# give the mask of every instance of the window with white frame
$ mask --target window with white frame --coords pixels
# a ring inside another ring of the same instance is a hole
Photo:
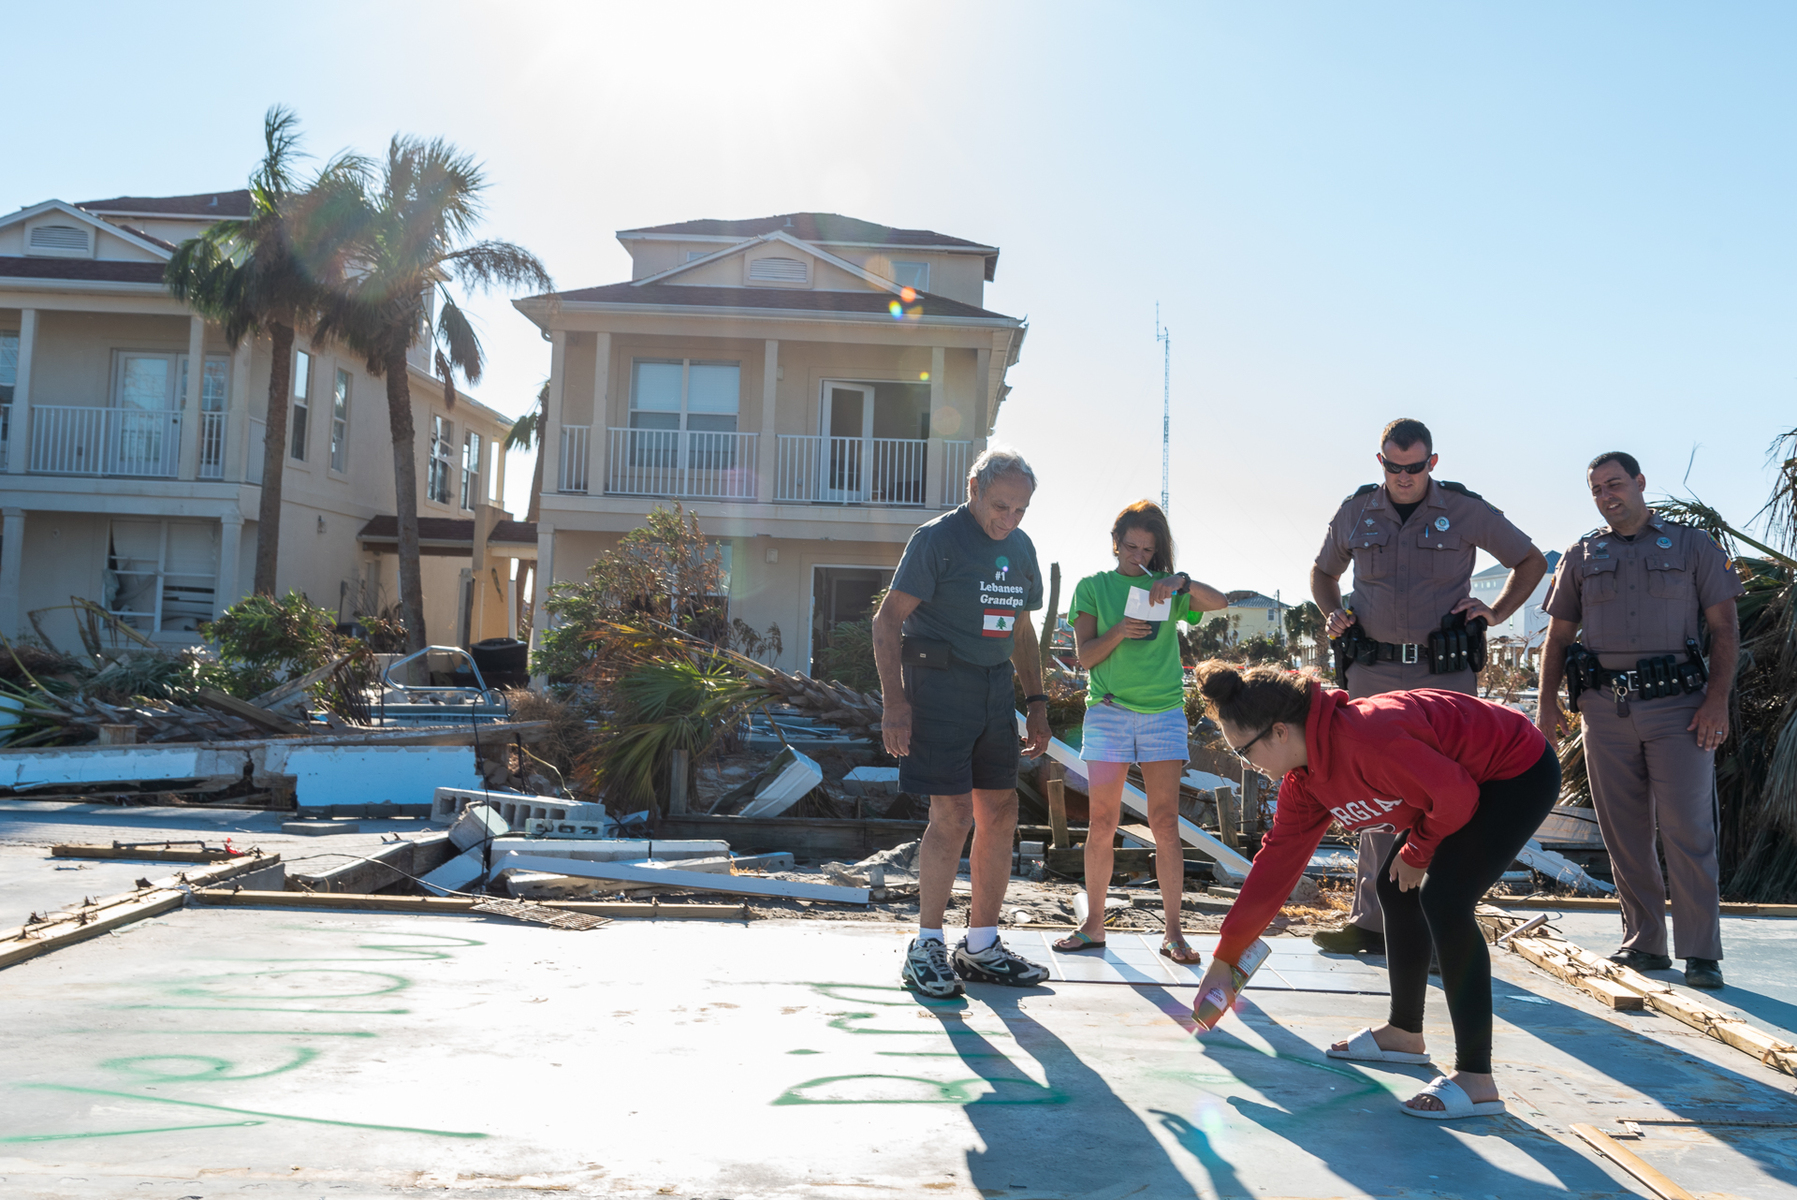
[[[482,436],[469,429],[465,432],[462,450],[461,495],[461,509],[473,510],[482,498],[480,493]]]
[[[930,279],[930,263],[926,261],[895,261],[891,262],[894,281],[902,286],[910,287],[918,291],[928,291]]]
[[[201,479],[222,478],[226,440],[224,414],[229,402],[229,359],[224,356],[207,356],[203,362],[201,382],[201,412],[199,438],[199,474]],[[177,403],[184,405],[189,379],[189,357],[183,354],[179,359],[177,393]]]
[[[453,424],[441,415],[433,414],[426,492],[427,499],[445,505],[450,503],[453,462]]]
[[[19,348],[19,331],[0,331],[0,448],[10,444],[10,411],[15,391]]]
[[[345,473],[347,460],[347,423],[351,384],[350,373],[338,367],[335,373],[335,380],[333,392],[330,452],[330,466],[333,471]]]
[[[307,457],[309,412],[309,391],[311,368],[311,356],[307,352],[295,350],[294,357],[290,426],[291,442],[290,454],[293,460],[305,461]]]
[[[632,464],[671,466],[679,462],[706,470],[734,467],[740,396],[740,363],[686,359],[638,359],[633,361],[630,428],[641,432],[632,435]]]
[[[103,577],[105,608],[126,624],[143,632],[197,632],[199,624],[213,618],[217,584],[219,525],[206,522],[147,520],[111,520]]]

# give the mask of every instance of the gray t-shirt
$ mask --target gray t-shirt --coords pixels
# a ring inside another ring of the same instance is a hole
[[[991,667],[1010,659],[1013,649],[1013,634],[1018,612],[1039,609],[1043,602],[1042,586],[1034,546],[1019,528],[1000,541],[987,536],[964,505],[918,528],[909,540],[890,587],[921,601],[902,627],[906,635],[945,640],[960,661]]]

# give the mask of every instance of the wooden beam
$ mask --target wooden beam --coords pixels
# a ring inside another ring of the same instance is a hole
[[[1619,911],[1619,900],[1602,897],[1549,897],[1489,897],[1483,902],[1500,908],[1560,911]],[[1797,917],[1797,905],[1778,904],[1722,903],[1719,907],[1722,916],[1760,916]],[[1666,905],[1670,911],[1670,899]]]
[[[275,734],[295,736],[303,736],[311,731],[308,727],[287,719],[249,702],[237,698],[216,689],[204,688],[197,693],[197,700],[205,706],[238,718]]]
[[[480,915],[474,910],[479,898],[374,894],[255,891],[213,888],[193,891],[192,898],[198,904],[232,907],[286,907],[319,910],[371,911],[449,915]],[[659,902],[532,901],[545,907],[609,917],[748,919],[747,904],[663,904]]]
[[[1051,763],[1046,767],[1047,777],[1045,784],[1052,836],[1051,848],[1060,849],[1071,848],[1065,801],[1064,767],[1057,763]]]
[[[1230,849],[1239,852],[1241,847],[1240,824],[1241,810],[1234,790],[1226,786],[1215,789],[1213,793],[1218,815],[1219,837]]]
[[[198,888],[280,863],[280,856],[254,853],[191,872],[179,872],[147,887],[49,914],[47,920],[0,932],[0,969],[113,930],[129,923],[181,907],[188,895],[179,888],[184,885]]]
[[[52,846],[51,853],[54,858],[118,859],[153,862],[170,862],[203,864],[224,861],[238,856],[225,849],[191,849],[159,848],[144,846],[120,846],[116,844],[111,845],[83,844],[60,844]]]
[[[1625,1011],[1640,1011],[1646,1005],[1641,995],[1602,974],[1594,973],[1565,952],[1568,943],[1541,938],[1518,938],[1510,939],[1507,945],[1533,964],[1590,994],[1614,1010]]]
[[[1600,1154],[1611,1159],[1646,1186],[1662,1200],[1697,1200],[1693,1195],[1604,1132],[1589,1124],[1573,1123],[1570,1128]]]

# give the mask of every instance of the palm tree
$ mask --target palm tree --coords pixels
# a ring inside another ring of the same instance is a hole
[[[474,384],[483,372],[484,354],[472,324],[447,291],[448,281],[485,288],[498,284],[550,292],[554,284],[540,260],[520,246],[499,240],[466,241],[481,214],[480,195],[487,183],[479,166],[447,142],[394,136],[378,181],[365,190],[355,229],[350,235],[353,274],[328,302],[317,328],[318,336],[337,336],[365,358],[370,372],[385,379],[395,470],[400,599],[410,650],[427,646],[422,597],[415,448],[408,366],[408,350],[422,337],[430,340],[447,407],[455,405],[455,371]],[[436,322],[430,323],[430,299],[441,297]]]
[[[544,475],[544,453],[541,443],[549,391],[549,382],[545,381],[538,394],[534,407],[515,420],[504,442],[504,451],[537,449],[525,520],[533,523],[539,519],[540,504]]]
[[[326,288],[341,274],[341,259],[328,233],[335,201],[354,188],[365,169],[364,161],[353,155],[337,155],[310,183],[302,187],[294,174],[294,161],[300,157],[297,115],[280,105],[265,113],[265,156],[250,178],[251,215],[247,219],[220,221],[177,247],[165,269],[164,280],[171,294],[220,326],[233,350],[246,335],[268,333],[272,344],[253,593],[271,595],[275,593],[293,345],[296,329],[312,323]]]

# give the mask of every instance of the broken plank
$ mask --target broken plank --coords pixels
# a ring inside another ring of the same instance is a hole
[[[154,862],[209,863],[224,861],[237,856],[230,851],[222,849],[185,849],[90,844],[58,844],[51,847],[51,856],[60,858],[119,859]]]
[[[492,872],[495,877],[507,869],[539,871],[570,876],[685,888],[698,891],[862,905],[869,903],[870,889],[741,876],[707,874],[702,872],[639,867],[621,863],[607,863],[526,855],[514,851],[494,858]]]
[[[1589,1124],[1573,1123],[1570,1129],[1599,1153],[1615,1162],[1636,1178],[1662,1200],[1696,1200],[1695,1196],[1601,1130]]]
[[[348,662],[351,656],[344,653],[325,665],[297,678],[286,681],[252,699],[251,704],[267,709],[289,698],[297,695],[305,689],[325,680]]]
[[[228,907],[283,907],[319,910],[366,911],[450,915],[475,914],[483,898],[454,896],[450,897],[234,890],[224,888],[197,889],[191,896],[195,903]],[[748,914],[745,904],[671,904],[626,902],[535,901],[545,907],[597,916],[726,919],[745,919]]]
[[[310,732],[307,726],[294,722],[251,703],[212,688],[203,688],[197,693],[198,701],[205,706],[232,716],[275,734],[299,736]]]
[[[1589,968],[1578,964],[1564,950],[1568,943],[1539,938],[1513,938],[1506,944],[1531,963],[1597,998],[1611,1008],[1620,1011],[1640,1011],[1645,1003],[1641,995],[1602,974],[1593,974]]]

